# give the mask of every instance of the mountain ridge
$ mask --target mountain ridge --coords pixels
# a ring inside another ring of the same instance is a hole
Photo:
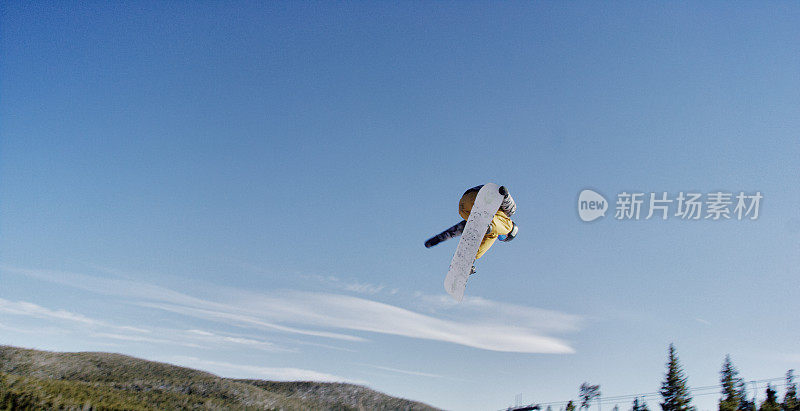
[[[53,352],[0,345],[0,409],[35,409],[48,408],[81,409],[87,406],[97,409],[153,410],[158,409],[263,409],[297,410],[304,409],[357,410],[372,409],[437,410],[427,404],[387,395],[359,385],[344,383],[328,383],[308,381],[285,382],[250,379],[236,379],[220,377],[208,372],[175,365],[147,360],[116,353],[96,352]]]

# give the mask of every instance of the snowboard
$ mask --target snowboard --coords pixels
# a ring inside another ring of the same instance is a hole
[[[506,192],[505,187],[499,186],[493,183],[487,183],[479,190],[452,260],[444,283],[444,287],[448,294],[458,301],[462,301],[467,281],[480,245],[494,216],[502,203]]]

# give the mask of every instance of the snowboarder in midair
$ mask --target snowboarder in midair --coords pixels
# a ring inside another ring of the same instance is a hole
[[[518,232],[518,226],[509,218],[516,212],[516,204],[506,188],[502,188],[504,191],[504,197],[503,202],[494,216],[479,247],[477,254],[475,258],[478,259],[492,246],[495,240],[506,241],[510,241],[515,238]],[[461,235],[463,231],[479,190],[484,186],[480,185],[469,189],[463,194],[459,202],[459,213],[463,220],[437,235],[429,239],[424,243],[427,248],[432,247],[445,240]],[[473,264],[471,274],[475,272],[475,268]]]

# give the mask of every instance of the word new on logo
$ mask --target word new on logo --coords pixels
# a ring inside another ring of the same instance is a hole
[[[588,189],[586,189],[580,192],[578,200],[578,210],[579,216],[583,221],[588,222],[592,221],[604,216],[608,208],[608,203],[604,197],[595,191]]]

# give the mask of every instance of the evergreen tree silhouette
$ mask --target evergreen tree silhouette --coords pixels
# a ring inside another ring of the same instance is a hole
[[[800,411],[800,403],[797,397],[797,388],[794,381],[793,369],[789,369],[786,374],[786,391],[783,402],[782,407],[783,411]]]
[[[730,355],[726,355],[720,374],[720,381],[722,388],[722,397],[719,401],[719,411],[748,411],[753,409],[754,405],[747,400],[744,381],[739,376],[739,372],[733,364]]]
[[[631,411],[649,411],[649,409],[644,401],[640,402],[638,397],[635,397],[634,401],[633,402],[633,406]]]
[[[671,342],[668,352],[667,371],[660,391],[663,401],[660,405],[663,411],[694,411],[695,407],[691,405],[692,399],[690,395],[686,377],[679,362],[676,350]]]
[[[778,402],[777,391],[768,384],[766,391],[766,398],[761,404],[759,411],[781,411],[781,406]]]

